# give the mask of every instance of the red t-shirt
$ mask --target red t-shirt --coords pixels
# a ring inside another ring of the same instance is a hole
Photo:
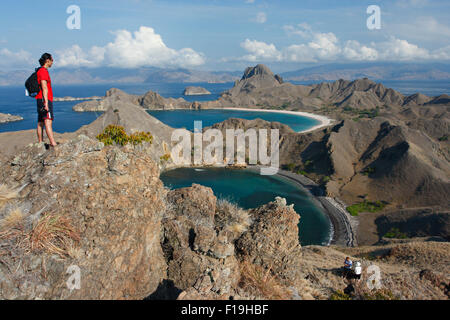
[[[48,99],[49,101],[53,101],[53,94],[52,89],[50,76],[48,70],[44,67],[43,67],[39,69],[37,73],[37,77],[40,88],[42,79],[47,81],[48,93]],[[43,97],[42,87],[36,97],[36,99],[42,99]]]

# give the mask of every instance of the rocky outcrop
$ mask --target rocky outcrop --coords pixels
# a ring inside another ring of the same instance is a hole
[[[172,98],[165,98],[161,96],[157,93],[152,91],[150,91],[139,98],[139,105],[146,109],[169,109],[188,108],[190,107],[190,103],[181,98],[176,99]]]
[[[167,267],[159,242],[161,220],[165,209],[163,184],[158,178],[159,170],[157,165],[146,152],[145,148],[125,147],[104,147],[102,143],[82,135],[77,138],[61,145],[53,152],[46,151],[42,143],[29,146],[11,160],[9,165],[3,167],[1,181],[11,190],[15,190],[16,197],[0,208],[2,220],[0,261],[1,299],[141,299],[156,289],[161,279],[165,277]],[[75,289],[67,284],[74,270],[80,271],[80,286]],[[3,221],[10,221],[8,225]]]
[[[187,96],[198,95],[208,95],[212,93],[203,87],[189,86],[190,87],[186,87],[183,93],[183,95]]]
[[[112,88],[106,92],[104,99],[100,100],[96,100],[86,101],[78,104],[73,107],[73,110],[79,112],[85,112],[87,111],[92,112],[97,111],[102,112],[106,111],[110,107],[114,109],[118,107],[121,104],[125,103],[138,104],[139,100],[139,96],[128,94],[121,90],[116,88]]]
[[[0,113],[0,124],[3,123],[5,123],[19,121],[23,120],[23,117],[9,114],[6,114]]]
[[[116,109],[122,104],[132,104],[136,106],[139,106],[145,109],[167,109],[186,108],[190,108],[191,104],[183,99],[181,98],[176,99],[172,98],[165,98],[156,93],[157,92],[150,91],[141,96],[128,94],[119,89],[114,88],[109,90],[108,90],[104,98],[100,100],[86,101],[78,104],[73,107],[73,110],[79,112],[96,111],[103,112],[110,108]]]

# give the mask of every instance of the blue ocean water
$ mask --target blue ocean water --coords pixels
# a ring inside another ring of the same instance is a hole
[[[173,189],[188,187],[195,183],[211,187],[218,198],[227,199],[237,204],[245,209],[254,208],[274,200],[277,195],[286,199],[288,204],[294,204],[294,209],[300,214],[299,231],[299,237],[302,245],[324,245],[328,243],[330,239],[330,222],[328,218],[312,201],[306,192],[293,182],[287,179],[277,176],[263,176],[255,172],[246,170],[219,168],[206,168],[202,169],[188,168],[182,168],[163,172],[161,175],[161,179],[165,185]]]
[[[154,91],[167,98],[170,97],[177,98],[182,97],[188,101],[202,101],[215,100],[219,97],[220,93],[232,87],[233,83],[197,83],[188,85],[202,86],[211,92],[211,95],[193,96],[183,96],[183,92],[187,84],[183,83],[141,83],[137,84],[113,84],[53,86],[54,97],[61,97],[67,96],[78,97],[102,96],[111,88],[118,88],[130,94],[134,94],[141,95],[150,90]],[[25,87],[0,87],[0,113],[8,113],[22,116],[25,120],[4,124],[0,124],[0,132],[23,130],[34,129],[37,124],[36,101],[29,97],[25,97]],[[72,107],[81,101],[66,102],[54,102],[54,106],[55,120],[53,126],[54,130],[61,133],[77,131],[82,125],[89,124],[102,114],[97,112],[86,112],[80,113],[72,111]]]
[[[305,130],[314,126],[320,123],[319,121],[308,117],[272,112],[245,111],[235,110],[218,110],[214,109],[210,110],[193,110],[147,111],[153,116],[172,127],[177,128],[184,128],[193,131],[194,127],[194,121],[202,121],[203,128],[230,118],[253,119],[260,118],[269,121],[276,121],[287,125],[297,132]]]
[[[71,85],[59,86],[55,84],[53,89],[55,97],[73,96],[74,97],[103,96],[108,89],[115,87],[131,94],[143,94],[151,89],[164,97],[183,98],[189,101],[201,101],[216,100],[222,92],[232,87],[234,83],[195,83],[191,84],[181,83],[139,83],[137,84],[107,84],[85,85]],[[36,111],[36,103],[34,99],[25,96],[24,86],[18,87],[0,87],[0,113],[8,113],[21,116],[25,119],[22,121],[4,124],[0,124],[0,132],[32,129],[36,127],[37,116]],[[55,131],[62,133],[75,131],[82,126],[95,120],[102,113],[94,112],[79,113],[72,111],[72,107],[79,102],[55,102],[54,107],[55,118],[54,127]],[[288,124],[296,131],[302,130],[308,126],[314,125],[314,120],[308,118],[290,117],[281,114],[271,113],[253,113],[232,111],[236,113],[220,114],[211,111],[202,115],[203,125],[208,126],[216,122],[222,121],[229,116],[233,117],[252,118],[259,117],[267,120],[276,121]],[[446,81],[382,81],[387,87],[391,87],[405,94],[420,92],[432,96],[450,92],[450,82]],[[166,121],[172,121],[170,125],[189,128],[193,126],[192,118],[198,118],[199,114],[194,112],[182,114],[190,119],[183,124],[177,116],[172,114],[155,113],[154,115]],[[189,85],[202,86],[211,92],[211,95],[185,97],[182,95],[184,88]],[[217,121],[213,120],[217,116]]]

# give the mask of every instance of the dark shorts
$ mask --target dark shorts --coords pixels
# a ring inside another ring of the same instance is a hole
[[[52,101],[49,101],[48,103],[49,111],[47,112],[44,108],[44,103],[42,99],[37,99],[37,108],[38,118],[38,122],[43,122],[46,120],[54,120],[53,105]]]

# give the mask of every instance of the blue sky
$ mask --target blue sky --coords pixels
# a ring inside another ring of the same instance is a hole
[[[91,67],[108,66],[130,68],[147,66],[166,67],[184,67],[202,70],[241,70],[250,64],[265,63],[278,72],[296,69],[317,64],[376,61],[450,62],[450,2],[446,0],[396,0],[386,1],[276,0],[272,1],[254,0],[195,0],[191,1],[119,0],[74,1],[56,0],[39,1],[23,0],[10,2],[0,12],[3,32],[0,38],[0,63],[3,69],[27,68],[34,65],[42,52],[51,52],[55,57],[55,67]],[[81,11],[81,30],[69,30],[65,24],[70,14],[65,12],[69,5],[78,5]],[[378,5],[381,10],[381,30],[368,30],[366,21],[370,15],[365,12],[369,5]]]

